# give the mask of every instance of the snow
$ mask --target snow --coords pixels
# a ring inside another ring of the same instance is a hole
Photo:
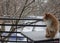
[[[35,27],[34,31],[45,31],[46,27]],[[23,30],[23,32],[27,32],[32,31],[33,27],[24,27]],[[41,22],[34,23],[37,25],[45,25],[45,22],[39,21]],[[11,26],[5,26],[5,31],[10,31]],[[31,16],[29,17],[38,18],[42,18],[40,19],[44,18],[42,16],[40,17],[41,16],[34,17],[36,16]],[[26,41],[26,38],[24,38],[20,40],[18,39],[16,40],[20,41]],[[8,40],[14,41],[17,39],[15,38],[11,38]],[[24,37],[19,33],[17,33],[17,36]],[[17,31],[19,32],[23,29],[21,28],[17,29]],[[15,33],[13,34],[12,35],[12,36],[16,36],[16,33]],[[29,21],[25,21],[25,23],[27,22]],[[7,33],[3,34],[4,35]],[[0,27],[1,27],[1,26],[0,25]],[[14,40],[11,40],[12,39]]]
[[[24,27],[23,32],[27,32],[32,31],[33,27]],[[47,27],[35,27],[35,31],[45,31],[45,28]],[[9,31],[11,27],[12,26],[5,26],[5,31]],[[18,41],[26,41],[26,38],[25,38],[21,40],[18,39]],[[17,33],[17,36],[23,37],[21,34]],[[16,38],[10,38],[9,40],[11,41],[11,39],[14,39],[12,41],[14,41],[16,40]],[[17,29],[18,32],[22,31],[21,30],[21,28]],[[42,23],[37,22],[39,23],[35,23],[38,24],[45,24],[41,22]],[[16,36],[16,34],[13,34],[13,36]],[[4,36],[6,34],[5,32]]]

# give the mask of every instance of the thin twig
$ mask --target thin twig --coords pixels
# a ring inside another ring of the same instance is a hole
[[[26,3],[27,5],[28,0],[26,0],[25,4],[20,14],[19,18],[21,18],[21,16],[25,8]],[[10,30],[11,32],[14,31],[15,31],[15,29],[13,25]],[[8,34],[8,37],[5,37],[1,40],[3,40],[11,36],[12,33]],[[17,23],[18,25],[19,20],[16,20],[16,21],[15,25]]]

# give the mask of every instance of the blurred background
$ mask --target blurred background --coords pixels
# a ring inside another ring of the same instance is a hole
[[[46,13],[51,13],[55,15],[59,20],[60,18],[60,0],[0,0],[0,18],[8,18],[19,19],[28,19],[26,18],[30,19],[28,18],[33,19],[40,19],[38,18],[42,19],[45,12]],[[29,23],[35,24],[39,24],[37,25],[41,24],[45,24],[43,22],[35,21],[29,20],[31,21],[25,20],[2,20],[0,19],[0,24],[15,24],[16,22],[17,21],[17,24],[31,24]],[[19,26],[18,25],[17,30],[15,26],[0,26],[0,30],[5,31],[18,31],[16,32],[25,31],[25,32],[29,31],[29,28],[31,32],[33,28],[35,28],[35,27],[24,27]],[[18,34],[16,35],[16,33],[14,33],[13,36],[20,36],[23,37],[22,35]],[[36,27],[36,29],[34,30],[37,30],[38,32],[38,27]],[[3,35],[7,33],[5,33],[1,34],[0,35],[5,36]],[[23,38],[20,38],[20,42],[22,39]],[[44,29],[40,29],[39,31],[40,31]],[[25,41],[27,40],[25,39],[24,39]],[[42,27],[45,28],[47,27]],[[60,24],[60,21],[59,22]],[[40,26],[40,28],[41,28],[41,27]],[[13,30],[13,28],[14,28],[14,29]],[[22,31],[22,29],[23,29],[23,30]],[[10,35],[11,35],[11,34],[10,33]],[[7,40],[7,39],[6,38],[6,40]],[[9,38],[9,40],[10,40],[10,39]],[[7,43],[7,42],[6,41],[6,43]],[[9,43],[9,42],[8,41],[8,43]],[[12,42],[11,41],[11,43],[12,43]],[[14,43],[15,43],[15,42],[14,41]]]

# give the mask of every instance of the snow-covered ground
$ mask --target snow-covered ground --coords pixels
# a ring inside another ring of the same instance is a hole
[[[33,27],[24,27],[23,32],[27,32],[32,31]],[[35,31],[45,31],[46,27],[35,27]],[[12,26],[5,26],[5,31],[9,31],[11,27]],[[43,25],[45,23],[41,22],[39,22],[35,24],[39,24]],[[22,37],[23,36],[19,33],[17,33],[17,37],[18,36]],[[17,39],[15,38],[11,38],[9,39],[11,42],[11,39],[13,39],[12,42],[13,41]],[[26,41],[26,38],[22,40],[22,39],[21,37],[21,41]],[[20,32],[21,28],[20,28],[16,30],[18,31],[19,32]],[[16,36],[16,34],[12,34],[12,36]],[[4,35],[7,33],[3,34]],[[20,40],[19,38],[18,40]]]
[[[33,27],[24,27],[23,30],[23,32],[27,32],[32,31]],[[35,29],[33,30],[38,31],[45,31],[46,27],[35,27]],[[45,25],[45,23],[41,21],[34,24],[38,25]],[[11,27],[12,26],[5,26],[5,31],[9,31]],[[19,38],[17,40],[20,41],[26,41],[26,38]],[[16,38],[16,37],[8,39],[11,41],[17,41],[16,40]],[[24,37],[19,33],[17,33],[17,36],[20,37]],[[42,16],[40,17],[39,16],[35,17],[36,18],[37,18],[40,19],[38,18],[42,19],[43,17]],[[21,30],[21,28],[17,29],[17,32],[20,32]],[[15,33],[13,34],[12,35],[12,36],[16,36],[16,33]],[[30,21],[25,21],[25,23],[28,22]],[[32,16],[31,15],[30,19],[32,17]],[[35,18],[34,17],[33,15],[33,18]],[[4,33],[4,35],[5,35],[5,34]],[[12,39],[13,39],[14,40],[12,40]]]

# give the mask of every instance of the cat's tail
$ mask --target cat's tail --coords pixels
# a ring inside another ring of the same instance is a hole
[[[59,29],[59,34],[60,32],[60,27]]]
[[[58,28],[59,32],[60,34],[60,32],[60,22],[58,27],[59,29]]]
[[[60,34],[60,25],[58,23],[58,31]]]

